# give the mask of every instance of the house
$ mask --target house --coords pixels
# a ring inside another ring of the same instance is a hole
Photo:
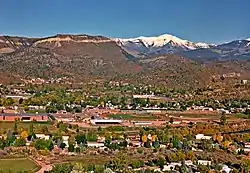
[[[172,170],[177,166],[181,166],[182,164],[181,163],[173,162],[167,165],[164,165],[162,172],[163,170],[163,172],[167,171],[171,171]]]
[[[66,148],[69,147],[69,141],[68,143],[69,136],[62,136],[63,143],[67,144],[66,145]]]
[[[41,134],[35,134],[35,135],[38,139],[42,139],[49,140],[50,138],[50,136],[49,135]]]
[[[193,161],[189,160],[185,160],[185,165],[189,166],[193,165]]]
[[[167,146],[163,144],[160,144],[160,148],[166,148]]]
[[[203,134],[199,134],[195,135],[195,138],[199,140],[204,140],[202,139],[206,140],[209,140],[213,137],[211,136],[206,136]]]
[[[244,85],[248,83],[248,80],[242,80],[241,83],[244,84]]]
[[[245,153],[250,153],[250,142],[246,142],[245,144],[244,142],[244,149],[243,149]]]
[[[205,160],[198,160],[198,165],[211,165],[211,161]]]
[[[87,147],[99,148],[104,147],[105,147],[104,143],[94,142],[87,142]]]
[[[232,169],[230,168],[226,165],[222,165],[222,169],[221,172],[230,173]]]

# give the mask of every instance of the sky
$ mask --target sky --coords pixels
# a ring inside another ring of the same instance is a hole
[[[51,36],[60,33],[103,35],[108,37],[127,38],[142,36],[155,36],[163,34],[171,34],[189,40],[196,42],[217,43],[238,39],[250,38],[250,0],[0,0],[0,35],[13,35],[33,37],[38,37]]]

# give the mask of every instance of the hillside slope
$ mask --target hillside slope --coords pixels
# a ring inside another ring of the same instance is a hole
[[[124,51],[113,41],[107,38],[99,36],[94,37],[85,35],[57,35],[53,37],[40,39],[29,45],[6,54],[2,54],[0,57],[0,68],[1,72],[12,73],[10,74],[21,76],[25,78],[28,77],[54,78],[61,77],[70,77],[79,80],[91,76],[106,77],[121,74],[133,73],[141,70],[141,67],[137,64],[133,62],[133,57]]]

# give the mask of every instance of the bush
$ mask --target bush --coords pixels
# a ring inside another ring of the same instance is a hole
[[[143,152],[143,150],[139,149],[138,148],[137,153],[142,154]]]
[[[68,150],[70,152],[74,152],[74,146],[71,144],[70,143]]]
[[[75,150],[77,153],[81,153],[79,152],[81,151],[79,147],[75,148]]]

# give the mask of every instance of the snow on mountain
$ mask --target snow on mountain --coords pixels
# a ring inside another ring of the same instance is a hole
[[[194,50],[200,48],[208,48],[211,46],[205,43],[196,43],[186,40],[177,37],[169,34],[164,34],[156,37],[147,37],[141,36],[136,38],[122,39],[118,38],[114,39],[117,43],[119,45],[123,48],[128,51],[137,52],[140,54],[161,54],[173,52],[179,52],[183,51]]]

